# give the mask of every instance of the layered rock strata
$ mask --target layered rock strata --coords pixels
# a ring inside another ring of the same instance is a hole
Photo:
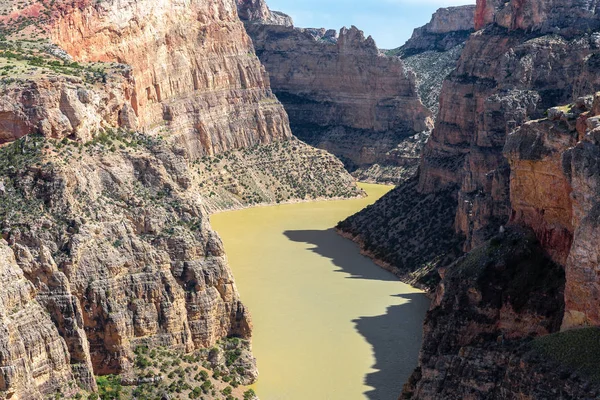
[[[399,50],[400,54],[404,57],[427,51],[431,51],[444,52],[464,43],[468,37],[474,30],[475,5],[466,5],[466,6],[441,8],[434,13],[430,22],[423,26],[415,29],[411,37]]]
[[[598,50],[597,38],[576,24],[570,29],[560,30],[559,34],[547,34],[532,21],[528,26],[520,22],[516,26],[488,25],[468,40],[457,67],[444,83],[441,96],[440,111],[434,132],[424,152],[419,188],[421,192],[430,193],[445,187],[459,185],[456,231],[466,237],[465,251],[471,249],[490,237],[509,218],[508,165],[501,154],[507,133],[527,120],[540,118],[548,107],[569,101],[594,89],[597,85],[598,67],[595,61]],[[517,19],[533,17],[520,14],[535,11],[533,6],[519,9],[513,17]],[[490,4],[478,2],[478,13]],[[559,26],[564,22],[551,20]]]
[[[578,96],[593,92],[598,85],[599,65],[596,61],[600,49],[595,34],[573,29],[564,30],[565,35],[545,34],[532,25],[528,30],[517,29],[510,31],[498,25],[489,25],[469,37],[456,68],[445,80],[440,97],[440,109],[433,133],[424,150],[421,162],[417,195],[421,195],[451,192],[456,199],[457,207],[454,224],[457,236],[466,237],[463,250],[467,251],[482,243],[497,232],[500,227],[508,222],[511,212],[509,186],[510,167],[502,153],[507,134],[526,121],[541,118],[548,107],[567,102]],[[380,246],[378,253],[390,253],[390,247]],[[394,236],[389,242],[404,241],[404,236]],[[418,269],[419,265],[402,266],[403,269]],[[357,225],[351,234],[360,234],[361,227]],[[485,7],[485,2],[479,2],[478,7]],[[437,240],[433,235],[430,240]]]
[[[366,38],[356,27],[344,28],[337,34],[335,30],[315,29],[301,29],[288,26],[263,24],[248,20],[245,27],[252,38],[258,55],[269,73],[273,90],[288,112],[293,133],[307,143],[331,152],[340,158],[350,170],[364,177],[370,166],[394,167],[395,173],[386,172],[384,180],[399,182],[413,175],[416,169],[418,155],[423,142],[417,134],[431,129],[431,114],[419,101],[413,75],[406,70],[400,60],[382,55],[371,37]],[[417,151],[405,151],[407,143],[418,141]],[[375,167],[371,179],[376,180],[382,176]]]
[[[291,134],[285,112],[270,90],[267,74],[253,51],[251,41],[238,17],[235,2],[231,0],[197,1],[187,2],[176,0],[159,2],[138,0],[99,2],[85,0],[75,6],[68,2],[54,4],[49,37],[77,61],[90,62],[94,61],[117,62],[131,66],[134,85],[131,95],[131,104],[137,117],[139,128],[152,132],[170,133],[179,145],[195,156],[210,155],[233,149],[289,138]]]
[[[590,383],[590,377],[581,376],[575,368],[557,362],[539,350],[538,341],[531,342],[531,338],[559,331],[563,313],[564,270],[548,258],[532,232],[509,229],[442,271],[442,279],[424,325],[424,343],[421,351],[419,366],[404,389],[403,398],[428,399],[465,399],[569,398],[592,399],[600,395],[600,386]],[[573,345],[570,352],[581,352],[579,345]]]
[[[597,109],[590,98],[577,98],[599,89],[598,38],[593,31],[598,23],[595,4],[576,1],[558,4],[536,1],[478,2],[476,13],[477,32],[469,36],[456,69],[444,82],[436,126],[422,157],[420,175],[412,196],[432,195],[432,199],[453,198],[457,207],[454,216],[455,237],[465,237],[463,250],[472,252],[441,271],[442,279],[427,319],[420,364],[404,394],[409,398],[597,398],[596,369],[590,372],[582,358],[571,357],[567,363],[564,349],[541,355],[535,347],[546,340],[568,343],[573,355],[587,352],[576,342],[566,342],[570,332],[547,334],[567,329],[598,325],[597,308],[596,180],[597,150],[595,134]],[[372,245],[368,252],[376,257],[399,255],[398,245],[413,238],[412,231],[391,230],[383,221],[371,228],[368,215],[386,215],[404,208],[390,196],[341,224],[343,230]],[[393,266],[409,273],[422,268],[423,260],[411,264],[404,260]],[[433,233],[420,246],[424,248],[444,235]],[[506,224],[527,227],[531,234],[507,228]],[[402,210],[395,221],[404,221],[411,215]],[[547,109],[558,104],[569,103],[579,99],[569,106]],[[419,212],[430,213],[438,207],[426,207]],[[374,235],[381,237],[391,231],[386,240],[377,241]],[[518,282],[513,278],[525,274]]]
[[[529,226],[533,229],[543,246],[555,260],[565,266],[566,274],[564,329],[600,325],[600,317],[597,310],[597,288],[600,283],[596,277],[598,248],[597,243],[598,174],[597,165],[598,146],[597,135],[600,110],[600,95],[579,98],[576,103],[561,107],[556,107],[548,110],[548,119],[528,123],[509,136],[505,148],[505,154],[511,164],[511,186],[512,222]]]
[[[35,299],[48,313],[54,325],[46,328],[59,339],[51,350],[66,359],[77,381],[84,387],[93,389],[88,380],[93,374],[128,373],[134,358],[132,350],[136,345],[161,346],[187,351],[209,346],[224,336],[250,337],[250,319],[238,296],[231,272],[227,266],[221,241],[208,225],[208,217],[197,194],[197,181],[183,157],[176,155],[168,145],[139,137],[93,142],[86,146],[45,140],[39,137],[28,137],[2,149],[2,232],[10,247],[9,252],[35,290]],[[12,382],[7,391],[26,391],[31,381]],[[4,374],[9,374],[13,365],[10,357],[3,360]],[[7,354],[17,354],[18,347],[10,347]],[[45,393],[60,387],[40,387]]]
[[[293,139],[285,111],[271,92],[267,76],[240,21],[233,1],[119,1],[98,2],[84,1],[11,5],[11,18],[2,18],[9,34],[0,41],[0,144],[0,222],[6,261],[0,272],[11,279],[11,285],[1,287],[2,306],[0,340],[0,397],[35,399],[50,395],[69,397],[77,391],[96,391],[95,375],[120,374],[126,382],[135,382],[136,347],[163,347],[182,354],[209,347],[226,337],[250,338],[251,320],[238,295],[219,237],[209,228],[208,211],[267,202],[362,195],[336,158]],[[216,168],[231,169],[243,186],[224,180],[232,175]],[[236,162],[218,164],[233,154]],[[285,171],[268,169],[289,163]],[[20,42],[23,35],[29,35],[36,40]],[[244,169],[245,175],[238,175],[235,168]]]

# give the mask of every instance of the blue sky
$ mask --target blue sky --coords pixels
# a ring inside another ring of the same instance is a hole
[[[367,36],[371,34],[380,48],[388,49],[401,46],[412,34],[413,29],[423,25],[429,21],[432,15],[438,8],[466,4],[474,4],[476,0],[267,0],[267,3],[272,10],[281,11],[292,16],[296,27],[330,28],[338,30],[344,26],[349,27],[353,25],[364,31]]]

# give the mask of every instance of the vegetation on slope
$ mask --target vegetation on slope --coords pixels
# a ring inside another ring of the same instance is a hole
[[[461,238],[457,237],[453,228],[456,203],[450,192],[422,195],[416,191],[417,179],[413,179],[395,189],[373,205],[341,222],[337,226],[338,230],[351,237],[358,242],[366,253],[387,266],[391,271],[412,284],[431,289],[437,285],[439,278],[435,267],[447,265],[461,253]]]

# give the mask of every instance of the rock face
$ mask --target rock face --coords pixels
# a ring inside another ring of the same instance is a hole
[[[598,325],[598,195],[598,147],[596,136],[600,101],[584,96],[599,89],[599,36],[592,31],[599,25],[595,3],[572,1],[564,2],[520,1],[500,2],[478,1],[475,20],[478,31],[469,37],[456,68],[444,82],[440,98],[440,108],[434,131],[423,152],[418,180],[411,195],[397,195],[411,189],[405,184],[373,206],[339,225],[367,248],[370,255],[383,260],[394,260],[393,266],[409,277],[423,268],[425,261],[393,258],[404,253],[403,245],[415,237],[415,230],[394,229],[413,216],[398,199],[430,196],[432,206],[419,208],[438,229],[428,228],[429,236],[412,249],[440,246],[448,227],[435,201],[450,198],[458,207],[446,209],[454,215],[455,238],[465,238],[463,250],[471,252],[441,271],[442,277],[426,322],[420,365],[404,392],[406,398],[598,398],[598,388],[590,382],[590,375],[573,375],[582,365],[553,364],[548,355],[540,355],[535,346],[555,331]],[[430,254],[451,254],[448,246]],[[521,231],[517,226],[525,226],[531,233]],[[368,217],[383,216],[375,222]]]
[[[12,250],[3,239],[0,243],[0,277],[3,283],[0,293],[0,346],[2,371],[0,375],[0,394],[7,397],[28,393],[24,398],[41,398],[43,392],[49,392],[62,385],[65,381],[72,380],[73,376],[65,340],[60,335],[46,309],[35,300],[36,290],[33,284],[25,278],[23,272],[17,263]],[[93,380],[85,383],[92,384]],[[33,381],[36,385],[30,386]]]
[[[309,144],[329,151],[338,156],[351,171],[359,170],[359,174],[373,165],[394,166],[397,172],[391,181],[399,181],[412,175],[416,169],[418,154],[423,141],[413,136],[431,128],[431,113],[419,102],[413,75],[407,72],[400,60],[380,54],[372,38],[365,38],[362,32],[355,27],[342,29],[338,35],[334,30],[300,29],[289,26],[259,24],[252,21],[246,24],[246,28],[252,39],[258,55],[269,73],[273,90],[288,112],[292,129],[295,135]],[[420,142],[417,154],[404,151],[406,139]]]
[[[581,94],[586,94],[597,86],[598,67],[595,62],[598,47],[595,36],[582,32],[571,32],[572,36],[544,35],[537,30],[530,34],[518,29],[508,35],[503,28],[491,25],[469,38],[456,69],[445,82],[441,94],[440,111],[434,132],[424,151],[421,169],[419,192],[431,193],[446,187],[458,186],[458,209],[456,217],[456,231],[466,237],[465,250],[469,250],[489,238],[509,218],[509,167],[501,153],[507,133],[529,119],[540,118],[547,108],[556,104],[566,103]]]
[[[9,254],[35,289],[35,300],[46,309],[53,323],[47,336],[61,338],[53,351],[67,359],[67,373],[73,373],[79,383],[89,388],[92,374],[127,373],[133,360],[132,350],[136,345],[165,346],[185,351],[210,346],[224,336],[250,337],[250,319],[238,296],[231,272],[227,266],[221,241],[208,225],[208,217],[196,193],[197,177],[192,173],[183,157],[176,155],[166,143],[121,140],[120,150],[105,152],[102,144],[92,142],[85,148],[48,141],[38,137],[29,137],[2,149],[2,176],[4,187],[1,210],[3,235],[10,247]],[[3,359],[4,371],[11,371],[12,359]],[[19,390],[19,385],[8,384],[8,390]],[[39,387],[39,391],[46,392],[53,387]]]
[[[96,390],[94,375],[121,374],[125,382],[138,382],[133,367],[136,347],[163,347],[180,354],[210,347],[227,337],[250,338],[252,320],[239,298],[219,237],[209,226],[209,211],[269,202],[362,195],[335,157],[293,139],[285,111],[270,90],[268,76],[255,54],[232,0],[204,1],[84,0],[75,2],[54,2],[48,11],[46,2],[1,4],[5,16],[0,21],[8,34],[0,47],[0,69],[11,73],[0,78],[0,247],[0,275],[10,283],[0,288],[0,398],[39,399],[52,395],[67,397]],[[33,40],[16,43],[28,34]],[[244,355],[244,364],[250,365],[250,355]],[[286,164],[286,170],[268,169]],[[234,172],[237,180],[225,181]],[[232,171],[213,171],[219,166]]]
[[[421,101],[432,111],[434,118],[439,112],[439,96],[444,80],[455,68],[465,43],[469,36],[474,30],[474,18],[475,6],[462,6],[460,7],[441,8],[434,13],[430,22],[422,27],[415,29],[413,35],[402,47],[387,52],[388,55],[396,55],[402,58],[405,66],[415,74],[418,91]]]
[[[436,51],[440,52],[447,51],[458,45],[463,44],[474,30],[474,25],[475,5],[467,5],[458,7],[440,8],[434,13],[430,22],[423,26],[415,29],[412,36],[400,49],[403,56],[408,56],[426,51]]]
[[[291,17],[283,13],[275,11],[271,11],[264,0],[237,0],[238,13],[241,20],[245,22],[272,25],[293,26],[293,21]]]
[[[25,82],[14,82],[3,86],[0,92],[0,144],[13,141],[28,134],[39,133],[47,137],[60,139],[69,137],[87,141],[97,132],[107,126],[119,126],[130,129],[137,127],[137,118],[129,102],[133,90],[130,71],[126,70],[111,74],[108,82],[97,82],[92,85],[83,83],[82,78],[62,76],[47,78],[32,79]]]
[[[598,221],[598,195],[599,173],[597,169],[597,157],[599,149],[597,140],[598,114],[600,110],[600,95],[579,98],[576,103],[567,106],[553,108],[548,111],[548,119],[528,123],[509,136],[505,148],[505,153],[511,164],[511,202],[513,210],[511,221],[532,227],[544,247],[555,260],[565,266],[566,273],[564,329],[600,325],[600,316],[597,309],[599,281],[596,276],[598,253],[597,239]]]
[[[272,94],[266,72],[253,52],[251,41],[237,15],[236,5],[233,0],[192,1],[170,0],[161,2],[137,0],[99,2],[84,0],[75,6],[67,1],[54,5],[50,30],[51,39],[77,61],[94,61],[117,62],[131,65],[134,88],[131,94],[131,104],[137,116],[139,127],[151,132],[167,132],[175,135],[178,143],[194,156],[219,153],[228,150],[288,138],[291,134],[285,112]]]
[[[599,395],[599,388],[572,374],[573,370],[551,361],[547,355],[541,354],[529,339],[559,330],[562,316],[564,275],[563,269],[548,258],[531,232],[509,229],[443,271],[443,278],[425,322],[424,331],[424,343],[420,356],[420,365],[404,389],[403,398],[428,399],[465,399],[571,398],[592,399]]]

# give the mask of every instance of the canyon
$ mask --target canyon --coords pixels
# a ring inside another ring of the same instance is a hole
[[[387,57],[379,50],[371,37],[365,38],[363,32],[353,26],[339,31],[323,29],[295,28],[289,19],[283,24],[272,23],[273,19],[257,10],[251,13],[240,13],[249,16],[245,21],[246,28],[253,41],[258,56],[269,73],[273,90],[287,111],[294,134],[307,143],[331,152],[343,161],[349,171],[361,180],[398,183],[414,175],[422,146],[432,126],[432,113],[420,102],[414,77],[397,57]],[[247,7],[247,2],[241,1],[242,6]]]
[[[475,13],[475,32],[469,36],[454,71],[444,80],[435,128],[423,152],[418,177],[398,187],[373,206],[340,223],[337,229],[360,244],[364,252],[408,282],[424,285],[432,291],[433,302],[424,325],[424,339],[419,365],[405,387],[401,398],[598,398],[597,372],[587,358],[599,355],[592,344],[598,339],[597,317],[596,234],[596,136],[598,75],[597,12],[596,5],[577,1],[560,2],[530,0],[523,2],[478,1]],[[419,257],[412,256],[413,250],[419,250]]]
[[[8,1],[0,4],[0,275],[6,283],[0,287],[0,397],[8,399],[79,398],[115,390],[141,398],[168,398],[170,391],[189,397],[230,395],[257,398],[249,387],[258,377],[251,350],[252,319],[239,293],[220,238],[210,225],[209,214],[254,206],[322,200],[367,199],[355,179],[393,183],[398,186],[373,204],[337,224],[337,233],[356,242],[364,254],[411,286],[428,290],[433,300],[425,319],[418,365],[398,395],[407,399],[599,398],[600,317],[598,268],[600,121],[600,10],[594,2],[579,0],[478,0],[476,6],[442,8],[401,47],[383,52],[356,27],[333,30],[295,27],[291,18],[258,0],[63,0],[26,2]]]
[[[0,154],[1,275],[11,283],[0,289],[2,329],[0,335],[0,393],[3,398],[38,399],[49,396],[74,397],[111,390],[152,397],[176,390],[185,394],[201,387],[204,394],[228,389],[242,398],[241,388],[257,379],[256,366],[249,347],[252,328],[251,316],[241,301],[220,240],[209,224],[209,212],[269,203],[365,196],[337,159],[324,151],[315,149],[292,137],[286,112],[271,91],[268,76],[254,52],[233,1],[82,1],[3,3],[0,67],[2,71]],[[202,365],[204,375],[191,371],[190,360]]]

